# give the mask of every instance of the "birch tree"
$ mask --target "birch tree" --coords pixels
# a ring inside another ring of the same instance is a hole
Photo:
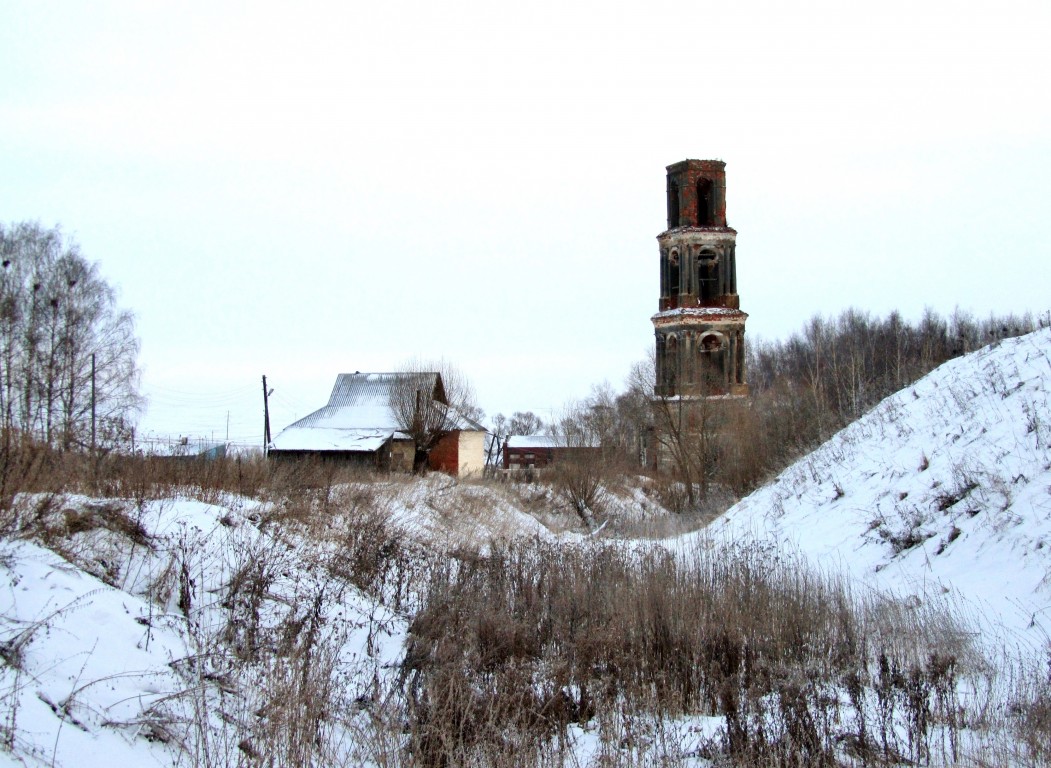
[[[102,277],[97,264],[87,261],[75,243],[63,237],[59,228],[46,229],[35,223],[24,222],[0,228],[0,420],[6,447],[14,434],[65,450],[91,446],[93,436],[98,443],[113,443],[126,435],[143,402],[138,390],[138,343],[132,313],[117,307],[116,290]]]

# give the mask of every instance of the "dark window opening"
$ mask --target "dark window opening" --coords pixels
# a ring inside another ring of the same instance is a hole
[[[678,375],[678,341],[675,336],[671,336],[666,341],[663,370],[664,376],[665,394],[674,394]]]
[[[702,252],[698,257],[698,298],[702,304],[713,300],[718,296],[719,286],[719,260],[716,254],[709,252]]]
[[[710,179],[698,179],[697,186],[697,226],[702,227],[707,227],[712,225],[713,216],[712,203],[712,183]]]
[[[678,296],[680,292],[680,276],[679,257],[678,253],[672,253],[669,259],[669,296],[674,297]]]
[[[702,381],[710,393],[718,393],[724,389],[726,380],[726,350],[718,336],[710,334],[704,337],[701,341],[702,351],[701,355]]]
[[[672,229],[680,226],[680,221],[679,210],[680,206],[679,199],[679,186],[674,182],[669,179],[667,190],[668,228]]]
[[[657,334],[656,341],[656,394],[661,395],[665,394],[666,378],[665,350],[666,348],[665,338]]]

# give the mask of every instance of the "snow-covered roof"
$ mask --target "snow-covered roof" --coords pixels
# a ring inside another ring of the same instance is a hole
[[[417,389],[427,393],[444,408],[445,393],[440,374],[433,372],[411,372],[366,373],[356,372],[338,375],[326,405],[285,428],[270,443],[270,450],[311,451],[376,451],[391,437],[409,439],[398,430],[404,428],[390,404],[395,386],[403,386],[408,381]],[[454,412],[456,429],[484,431],[481,425]]]
[[[580,436],[573,436],[572,440],[563,435],[556,436],[546,435],[529,435],[527,436],[509,436],[506,443],[506,448],[517,449],[550,449],[573,448],[596,448],[600,446],[598,440],[590,437]]]
[[[351,428],[347,429],[291,425],[274,438],[270,445],[270,450],[376,452],[390,439],[412,439],[408,435],[396,430],[384,429]]]
[[[368,373],[355,372],[339,374],[330,395],[328,405],[336,407],[387,406],[396,387],[405,386],[408,381],[416,389],[431,393],[432,399],[442,403],[447,403],[444,388],[439,374],[435,372],[402,372]]]
[[[517,435],[508,437],[506,444],[507,448],[537,449],[548,448],[561,448],[566,447],[566,442],[564,438],[546,435],[532,435],[522,436]]]

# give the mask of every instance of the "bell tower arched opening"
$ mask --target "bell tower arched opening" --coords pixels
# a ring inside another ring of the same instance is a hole
[[[668,229],[673,229],[680,226],[680,209],[679,188],[677,183],[669,177],[667,187],[667,209]]]
[[[700,178],[697,182],[697,214],[696,225],[699,227],[706,227],[713,226],[713,185],[711,180],[707,178]]]
[[[701,306],[714,302],[720,294],[720,270],[719,257],[715,252],[706,249],[701,251],[697,256],[698,274],[698,299]]]
[[[669,256],[668,263],[669,276],[668,279],[668,295],[674,306],[678,304],[677,298],[681,292],[681,274],[679,253],[673,250]]]

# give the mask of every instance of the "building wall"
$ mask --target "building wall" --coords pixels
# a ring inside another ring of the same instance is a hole
[[[400,472],[411,472],[413,468],[413,464],[415,455],[415,443],[411,440],[393,440],[390,444],[390,452],[389,467],[391,471]]]
[[[688,159],[667,167],[668,229],[683,227],[726,227],[726,185],[725,162],[717,160],[702,160]]]
[[[536,447],[527,448],[517,447],[505,447],[504,456],[504,469],[528,469],[533,468],[538,469],[546,467],[552,462],[554,452],[552,448]]]
[[[431,470],[445,472],[456,476],[459,465],[459,432],[452,432],[444,435],[430,452],[428,458],[428,466]]]
[[[451,432],[443,436],[431,451],[427,461],[430,469],[458,476],[464,476],[482,472],[484,468],[484,432],[463,430]]]
[[[313,461],[339,463],[347,465],[381,469],[385,468],[386,445],[381,450],[372,452],[360,451],[326,451],[304,450],[285,450],[271,449],[267,455],[267,459],[276,463],[283,463],[305,461]]]
[[[728,228],[716,231],[690,229],[667,231],[658,236],[659,251],[660,311],[677,308],[712,307],[740,308],[740,298],[737,292],[736,247],[736,232]]]
[[[596,447],[571,446],[573,447],[519,447],[505,448],[504,469],[542,469],[559,462],[573,459],[586,460],[589,456],[598,455],[602,449]]]
[[[459,434],[458,459],[459,457],[458,475],[462,477],[483,473],[485,461],[485,433],[477,431],[461,431]]]
[[[719,315],[705,316],[700,309],[696,315],[680,315],[673,312],[655,315],[653,319],[656,337],[656,379],[655,394],[661,397],[725,395],[747,395],[748,387],[745,378],[745,350],[744,327],[745,313],[733,310],[729,316]]]

